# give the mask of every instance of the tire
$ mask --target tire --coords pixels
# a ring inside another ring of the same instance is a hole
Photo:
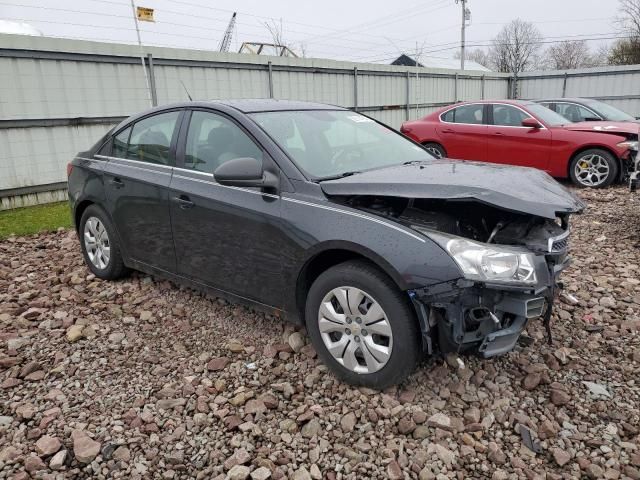
[[[569,171],[569,175],[572,182],[577,186],[581,188],[603,188],[609,186],[617,179],[619,171],[619,165],[617,159],[609,152],[602,149],[594,148],[580,152],[574,156],[570,164]]]
[[[421,356],[420,333],[417,320],[408,299],[388,276],[366,261],[347,261],[326,270],[315,280],[308,293],[305,315],[307,328],[313,344],[320,358],[340,380],[353,385],[381,389],[400,383],[409,376],[416,366]],[[348,303],[343,295],[341,304],[334,292],[351,293],[352,304]],[[350,310],[349,314],[340,313],[343,303]],[[360,310],[350,314],[354,304]],[[342,317],[342,323],[328,320]],[[331,304],[332,310],[326,306]],[[329,347],[336,353],[332,354]]]
[[[433,142],[428,142],[423,144],[424,147],[428,150],[430,154],[439,159],[440,158],[445,158],[447,157],[447,153],[443,146],[437,143]]]
[[[81,247],[85,262],[90,270],[96,277],[107,280],[114,280],[123,276],[128,271],[124,264],[118,238],[114,227],[109,217],[103,209],[94,204],[86,208],[81,217],[78,231]]]

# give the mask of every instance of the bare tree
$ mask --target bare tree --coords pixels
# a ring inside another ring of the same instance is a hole
[[[619,0],[619,6],[620,14],[616,21],[622,31],[633,37],[640,38],[640,0]]]
[[[485,67],[490,68],[492,67],[492,63],[489,54],[485,50],[478,48],[480,49],[465,49],[465,58],[466,60],[475,62]],[[460,53],[458,50],[455,54],[455,58],[460,60]]]
[[[640,63],[640,0],[619,0],[620,15],[617,19],[617,23],[621,32],[629,36],[628,39],[618,40],[612,48],[608,59],[610,64],[615,65],[621,65],[636,64]]]
[[[604,45],[600,45],[592,55],[592,66],[596,67],[609,65],[609,58],[611,54],[611,46],[607,44],[602,44]]]
[[[520,19],[517,19],[504,26],[498,35],[493,39],[492,44],[489,50],[489,56],[494,69],[499,71],[512,73],[516,75],[521,72],[531,69],[533,65],[536,54],[540,51],[541,47],[542,35],[533,23],[527,22]]]
[[[558,70],[574,69],[593,65],[593,59],[586,41],[583,40],[565,41],[553,45],[548,48],[544,54],[549,69]]]
[[[640,64],[640,37],[618,40],[612,47],[609,55],[608,62],[611,65],[631,65]]]
[[[272,19],[268,22],[264,22],[264,25],[267,29],[272,38],[273,45],[278,45],[283,46],[285,45],[283,31],[282,19],[278,22],[274,19]]]

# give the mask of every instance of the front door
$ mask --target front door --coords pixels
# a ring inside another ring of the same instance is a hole
[[[179,165],[172,179],[170,193],[171,216],[177,259],[178,273],[221,290],[271,306],[282,306],[284,280],[282,275],[281,248],[285,240],[280,227],[280,196],[275,192],[265,192],[258,188],[244,188],[223,186],[214,181],[213,173],[218,166],[231,159],[243,157],[263,158],[265,165],[275,168],[269,157],[241,127],[226,115],[208,110],[194,110],[191,114],[187,132],[181,134],[179,153]]]
[[[532,167],[548,171],[552,136],[548,128],[532,128],[522,126],[522,121],[526,118],[531,118],[530,114],[512,105],[500,104],[493,104],[492,109],[492,115],[488,129],[488,138],[487,155],[490,162],[512,165]]]
[[[114,221],[126,254],[130,259],[170,272],[175,272],[175,253],[172,236],[169,211],[169,188],[174,162],[175,142],[182,110],[174,110],[153,115],[140,120],[123,130],[114,137],[111,155],[106,163],[104,173],[107,196],[107,207]]]

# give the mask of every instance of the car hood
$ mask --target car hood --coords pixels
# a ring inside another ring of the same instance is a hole
[[[326,195],[333,196],[371,195],[411,198],[462,200],[473,200],[510,211],[534,215],[555,220],[557,213],[573,213],[582,211],[586,206],[582,201],[546,173],[537,169],[458,160],[441,159],[414,164],[393,166],[360,173],[340,179],[323,181],[319,184]]]
[[[581,122],[564,125],[563,128],[568,130],[577,131],[597,132],[628,135],[633,134],[638,135],[640,130],[640,124],[635,122],[623,122],[601,121],[590,121],[588,122]]]

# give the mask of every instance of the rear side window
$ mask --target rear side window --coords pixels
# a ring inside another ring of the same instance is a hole
[[[446,122],[453,123],[476,124],[484,124],[484,104],[475,104],[473,105],[464,105],[448,111],[442,115],[442,120]]]
[[[177,121],[180,115],[180,111],[173,111],[152,116],[139,121],[133,125],[124,158],[156,164],[167,165],[171,163],[170,158],[170,147],[172,138],[177,125]],[[116,150],[114,141],[114,152]]]
[[[131,126],[122,131],[114,137],[113,141],[112,156],[120,158],[126,158],[127,148],[129,138],[131,131]]]
[[[558,113],[572,122],[580,122],[585,121],[588,119],[598,119],[599,116],[587,109],[582,106],[577,104],[567,103],[558,103],[556,107],[557,114]]]

